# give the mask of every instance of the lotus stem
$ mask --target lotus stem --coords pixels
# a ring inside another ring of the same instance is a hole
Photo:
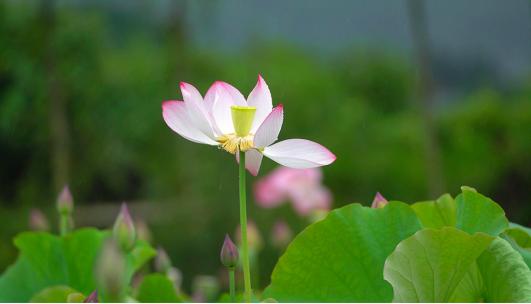
[[[250,303],[251,299],[251,284],[250,267],[249,254],[247,234],[247,222],[246,199],[246,187],[245,156],[245,152],[239,152],[239,190],[240,212],[241,240],[241,244],[242,262],[244,282],[244,298],[245,302]]]

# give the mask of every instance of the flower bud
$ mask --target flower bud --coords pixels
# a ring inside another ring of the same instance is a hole
[[[220,255],[221,263],[225,266],[231,269],[233,269],[237,266],[239,258],[238,250],[236,246],[230,238],[228,234],[226,234]]]
[[[279,220],[274,225],[272,231],[272,244],[276,247],[282,249],[286,247],[289,243],[293,237],[293,232],[285,221]]]
[[[182,282],[182,274],[180,270],[178,268],[174,267],[170,267],[167,271],[166,274],[168,278],[172,281],[175,288],[179,293],[181,288]]]
[[[113,235],[120,247],[123,251],[128,252],[133,248],[136,241],[136,233],[134,225],[128,209],[126,204],[124,202],[121,207],[121,210],[114,224],[113,231]]]
[[[84,303],[99,303],[97,290],[94,290],[86,299],[85,297]]]
[[[49,231],[50,227],[48,220],[41,210],[37,209],[31,209],[30,213],[29,224],[31,230],[40,231]]]
[[[371,208],[382,208],[389,203],[379,192],[377,192],[374,198],[372,203]]]
[[[57,199],[57,209],[61,215],[68,215],[72,213],[73,211],[73,199],[70,191],[68,186],[66,184],[63,189],[59,195]]]
[[[161,247],[160,246],[157,250],[157,255],[155,259],[155,267],[156,271],[160,272],[165,273],[172,267],[172,264],[170,259],[165,250]]]
[[[125,275],[126,268],[125,259],[122,252],[118,247],[116,243],[113,239],[108,239],[104,244],[101,252],[98,258],[95,270],[98,290],[101,291],[110,302],[121,302],[125,295],[126,280]]]

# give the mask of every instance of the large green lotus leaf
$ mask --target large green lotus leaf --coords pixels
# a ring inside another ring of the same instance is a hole
[[[387,260],[384,269],[384,277],[392,284],[394,292],[394,301],[399,302],[531,302],[531,272],[521,257],[507,242],[500,238],[495,238],[483,233],[477,233],[472,235],[451,227],[446,227],[438,230],[432,229],[425,229],[418,232],[413,236],[401,242]]]
[[[416,213],[423,227],[428,228],[441,228],[447,226],[456,226],[456,204],[453,198],[449,194],[445,194],[435,201],[420,202],[410,205]]]
[[[455,298],[462,300],[472,300],[470,294],[456,296],[454,294],[459,284],[464,278],[475,261],[492,242],[493,237],[482,233],[471,235],[452,227],[445,227],[438,230],[428,228],[420,231],[400,243],[392,254],[386,259],[384,270],[384,278],[393,286],[395,302],[447,302]],[[476,278],[469,277],[471,287],[475,284]]]
[[[462,194],[458,195],[456,199],[457,211],[457,218],[456,227],[471,234],[478,232],[483,232],[493,236],[497,236],[508,227],[508,221],[503,210],[497,203],[486,197],[467,187],[462,187]]]
[[[4,272],[0,278],[0,302],[28,302],[32,296],[46,288],[59,285],[69,286],[86,295],[95,290],[96,286],[93,274],[93,270],[104,239],[110,236],[109,232],[88,228],[84,228],[62,237],[43,232],[28,232],[22,233],[16,237],[14,242],[20,253],[17,261]],[[155,251],[146,244],[139,242],[131,254],[126,257],[128,261],[128,273],[130,277],[134,271],[131,269],[137,269],[149,258],[155,255]]]
[[[182,302],[182,299],[178,295],[175,288],[173,282],[164,275],[159,273],[156,273],[145,276],[138,289],[137,300],[141,302],[152,303],[171,303]]]
[[[398,202],[391,202],[383,208],[372,209],[358,204],[351,204],[333,211],[323,220],[309,226],[294,239],[276,265],[271,278],[271,284],[264,292],[263,298],[273,298],[281,302],[301,301],[306,302],[384,302],[392,300],[392,288],[383,278],[383,266],[385,260],[399,242],[415,233],[421,226],[414,212],[408,205]]]
[[[509,228],[504,231],[500,236],[505,239],[514,249],[520,253],[528,267],[531,268],[531,236],[526,230],[516,226],[513,226],[513,228]]]
[[[58,286],[54,286],[46,288],[41,291],[35,295],[31,298],[30,302],[39,303],[64,303],[68,301],[68,295],[73,293],[77,293],[77,291],[68,286],[60,285]]]
[[[522,302],[527,303],[531,302],[531,271],[518,252],[514,250],[508,242],[500,238],[496,238],[491,244],[489,248],[478,258],[477,262],[479,271],[480,271],[483,283],[483,302]]]

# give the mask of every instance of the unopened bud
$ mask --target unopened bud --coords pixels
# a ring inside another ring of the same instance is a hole
[[[49,231],[50,227],[48,220],[41,210],[37,209],[31,209],[30,214],[29,225],[31,230],[40,231]]]
[[[59,195],[57,199],[57,209],[61,215],[68,215],[72,213],[73,211],[73,199],[70,191],[68,186],[65,186]]]
[[[125,275],[126,268],[125,261],[122,251],[118,247],[114,240],[108,239],[104,244],[96,265],[96,275],[98,287],[98,290],[101,291],[110,302],[120,302],[123,300],[125,293],[125,288],[126,284]]]
[[[84,303],[99,303],[97,290],[94,290],[86,299],[85,297]]]
[[[389,203],[379,192],[377,192],[374,198],[372,203],[371,208],[382,208]]]
[[[174,267],[170,267],[167,271],[166,274],[168,278],[172,281],[175,288],[179,293],[182,283],[182,274],[180,270],[178,268]]]
[[[118,243],[121,249],[128,252],[133,248],[136,241],[136,233],[134,225],[128,209],[126,204],[124,202],[121,207],[121,210],[114,224],[113,230],[113,234],[115,239]]]
[[[228,234],[226,234],[220,255],[221,263],[225,266],[231,269],[233,269],[237,266],[239,258],[238,250],[236,246],[230,238]]]
[[[170,259],[165,250],[161,247],[160,246],[157,250],[157,255],[155,259],[155,267],[156,271],[160,272],[165,273],[171,268],[172,264]]]
[[[274,224],[272,232],[272,243],[278,248],[283,248],[287,246],[291,240],[293,236],[293,232],[285,221],[279,220]]]

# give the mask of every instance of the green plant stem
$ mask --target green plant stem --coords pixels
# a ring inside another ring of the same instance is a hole
[[[229,269],[229,278],[230,296],[231,302],[234,303],[236,302],[235,293],[235,270],[236,269],[233,268]]]
[[[244,300],[250,304],[251,298],[251,283],[250,268],[249,255],[247,233],[247,222],[246,199],[246,183],[245,160],[245,153],[240,151],[239,154],[239,189],[240,211],[240,218],[241,234],[242,246],[241,250],[242,254],[242,261],[244,281]]]
[[[61,236],[65,236],[69,231],[70,225],[69,215],[67,214],[60,214],[60,234]]]

